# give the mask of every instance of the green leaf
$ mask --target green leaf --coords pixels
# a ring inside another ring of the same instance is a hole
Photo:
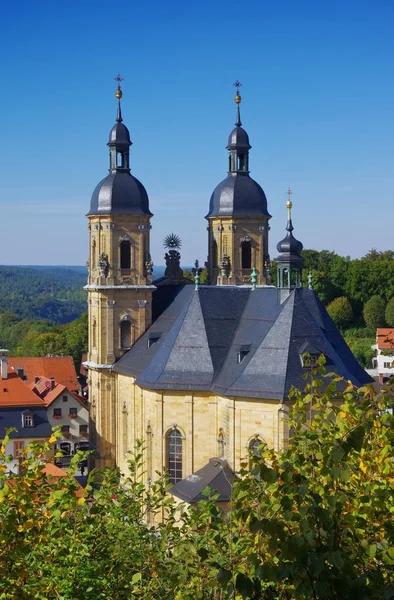
[[[141,572],[138,572],[133,575],[131,580],[132,584],[135,584],[141,581],[142,576]]]
[[[217,578],[218,582],[223,586],[227,585],[227,584],[231,579],[232,575],[231,571],[230,571],[226,569],[222,568],[218,571]]]
[[[366,553],[368,557],[373,558],[376,554],[377,547],[376,544],[370,544],[366,549]]]
[[[365,428],[363,425],[359,425],[358,427],[351,432],[347,438],[347,442],[352,448],[358,452],[360,452],[361,449],[363,445],[363,442],[365,434]]]

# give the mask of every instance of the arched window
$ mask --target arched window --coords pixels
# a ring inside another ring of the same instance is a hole
[[[256,436],[250,441],[249,445],[250,463],[250,468],[253,468],[254,462],[253,458],[259,458],[262,454],[262,440],[257,436]]]
[[[128,349],[130,348],[132,344],[131,335],[131,324],[130,320],[125,319],[121,322],[120,326],[121,346],[122,349]]]
[[[131,267],[131,246],[130,241],[126,240],[123,240],[120,244],[120,268],[123,269],[130,269]]]
[[[251,269],[251,241],[246,240],[242,242],[241,249],[241,263],[242,269]]]
[[[182,433],[175,427],[167,434],[167,466],[170,482],[174,484],[182,480],[183,463],[182,448]]]
[[[122,168],[124,167],[123,153],[119,152],[117,152],[117,158],[116,156],[117,163],[117,167]]]
[[[212,268],[217,268],[218,264],[218,248],[217,243],[215,239],[213,239],[212,244]]]
[[[262,453],[262,440],[258,437],[256,437],[250,442],[249,447],[251,455],[251,456],[256,457],[260,457]]]

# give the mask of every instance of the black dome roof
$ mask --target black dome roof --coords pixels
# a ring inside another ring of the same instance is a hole
[[[149,209],[149,201],[147,193],[142,183],[127,171],[116,171],[109,174],[97,185],[92,195],[90,210],[88,215],[107,214],[145,214],[152,215]]]
[[[247,150],[251,149],[247,132],[240,126],[236,126],[230,134],[228,140],[228,144],[226,148],[229,150],[234,148]]]
[[[277,262],[294,263],[303,263],[304,261],[303,257],[300,254],[303,249],[303,244],[298,240],[294,236],[292,232],[294,228],[293,227],[291,217],[287,223],[286,229],[288,233],[286,234],[285,238],[280,241],[277,245],[277,249],[280,254],[276,260]]]
[[[207,217],[216,216],[248,216],[262,215],[268,217],[272,216],[268,213],[267,206],[267,200],[264,192],[260,185],[255,181],[246,173],[234,173],[232,172],[216,187],[211,196],[209,212]]]
[[[117,122],[112,128],[110,132],[109,137],[108,145],[115,145],[117,146],[122,145],[130,147],[132,143],[130,139],[130,134],[128,128],[121,122]]]

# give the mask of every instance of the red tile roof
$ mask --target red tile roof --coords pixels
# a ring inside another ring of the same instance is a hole
[[[15,371],[19,368],[23,368],[26,377],[25,381],[29,384],[34,383],[34,377],[42,377],[53,378],[60,384],[72,391],[79,391],[79,385],[75,368],[72,357],[62,357],[9,357],[9,364]]]
[[[394,349],[394,328],[377,328],[377,344],[379,349]]]
[[[15,372],[10,372],[9,370],[7,379],[0,379],[0,407],[29,406],[45,406],[45,402],[38,396],[17,376]]]
[[[41,377],[37,383],[33,383],[30,387],[45,403],[48,406],[62,394],[65,392],[67,392],[81,404],[85,408],[87,408],[86,399],[81,396],[73,391],[69,390],[63,385],[56,382],[57,381],[52,382],[52,380],[46,377]]]

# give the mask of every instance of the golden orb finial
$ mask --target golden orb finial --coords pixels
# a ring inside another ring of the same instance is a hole
[[[238,78],[233,85],[236,87],[236,94],[234,99],[236,104],[240,104],[241,102],[241,96],[239,92],[239,88],[243,85],[239,82]]]
[[[120,82],[123,81],[123,77],[118,73],[118,75],[114,78],[118,83],[117,89],[115,93],[116,98],[119,100],[122,98],[123,94],[120,86]]]
[[[287,192],[288,198],[288,200],[286,204],[288,211],[288,219],[291,220],[291,210],[293,205],[291,199],[292,191],[289,185]]]

